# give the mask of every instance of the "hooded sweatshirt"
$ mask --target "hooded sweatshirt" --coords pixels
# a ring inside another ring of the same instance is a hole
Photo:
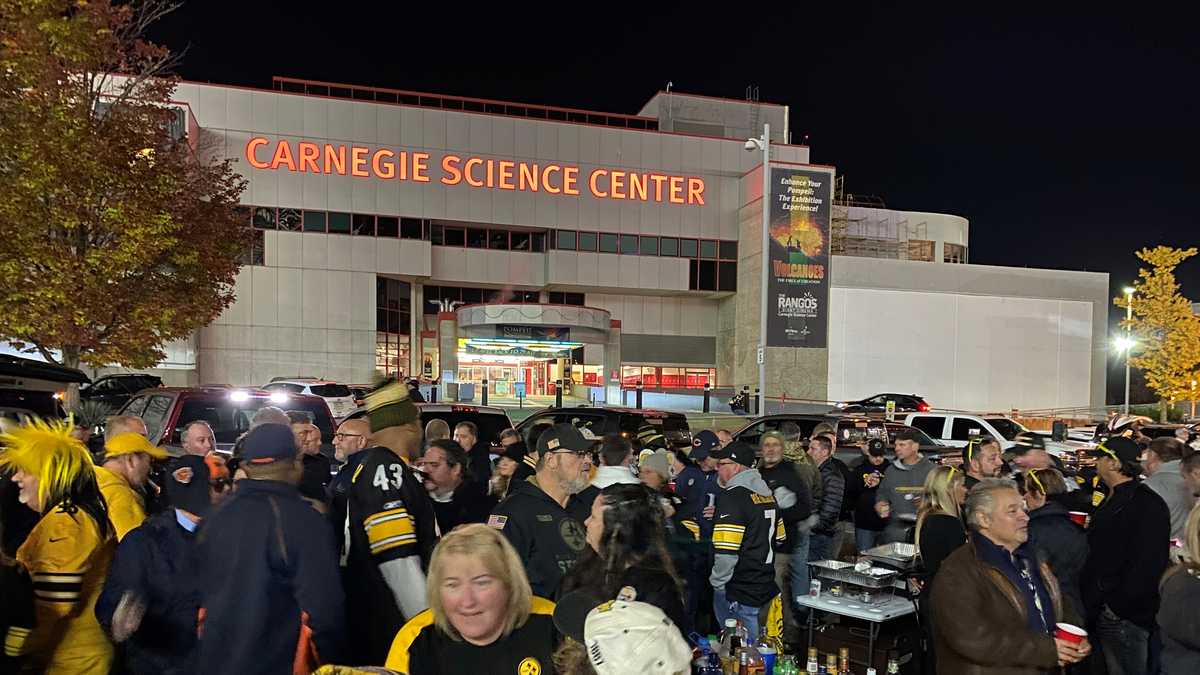
[[[887,502],[891,509],[885,536],[888,541],[899,541],[903,539],[902,533],[916,521],[917,507],[917,500],[927,476],[936,467],[933,462],[919,454],[917,462],[911,465],[905,464],[898,459],[894,459],[891,466],[884,476],[876,492],[876,502]]]
[[[1155,473],[1143,481],[1145,485],[1157,493],[1167,504],[1170,516],[1172,538],[1184,540],[1186,521],[1193,504],[1191,492],[1184,481],[1181,474],[1181,460],[1174,460],[1162,464]]]
[[[756,469],[745,469],[732,478],[716,498],[716,515],[713,532],[715,559],[710,581],[715,591],[724,591],[727,600],[737,602],[750,607],[762,607],[779,593],[774,578],[774,546],[784,546],[786,534],[779,507],[769,487]]]

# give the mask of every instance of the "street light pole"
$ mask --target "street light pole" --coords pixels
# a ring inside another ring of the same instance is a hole
[[[758,386],[760,394],[758,409],[760,415],[766,415],[765,403],[767,399],[766,378],[766,368],[768,316],[770,217],[770,165],[769,124],[764,123],[761,144],[763,153],[762,164],[762,223],[761,244],[762,248],[761,267],[761,288],[760,335],[758,359]]]
[[[1130,357],[1133,342],[1131,336],[1132,304],[1134,288],[1130,287],[1125,287],[1126,309],[1125,362],[1125,387],[1123,413],[1129,415],[1130,389]]]
[[[1196,394],[1197,380],[1192,378],[1191,383],[1191,406],[1190,419],[1195,419],[1196,415]]]

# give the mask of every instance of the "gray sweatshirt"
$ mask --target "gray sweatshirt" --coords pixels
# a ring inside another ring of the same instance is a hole
[[[918,461],[910,466],[896,459],[892,461],[892,468],[885,473],[876,493],[876,502],[888,502],[891,510],[888,522],[886,537],[888,541],[898,541],[904,529],[914,524],[918,509],[917,500],[926,478],[936,465],[922,455],[918,455]],[[907,489],[899,492],[898,487]]]
[[[1184,539],[1186,521],[1193,503],[1192,496],[1181,474],[1181,459],[1162,464],[1154,474],[1143,481],[1145,485],[1158,494],[1165,502],[1169,510],[1171,525],[1171,538]]]

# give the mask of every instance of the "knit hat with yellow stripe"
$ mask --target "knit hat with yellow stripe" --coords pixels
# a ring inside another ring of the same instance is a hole
[[[419,412],[409,396],[409,388],[404,384],[393,379],[385,382],[366,395],[367,414],[371,431],[374,432],[391,427],[404,425],[416,421],[419,416]]]

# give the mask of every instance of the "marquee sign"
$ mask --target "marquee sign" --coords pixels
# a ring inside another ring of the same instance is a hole
[[[636,171],[613,168],[594,168],[582,175],[580,166],[553,162],[541,163],[446,153],[431,165],[431,152],[400,150],[352,145],[274,140],[259,136],[250,138],[245,147],[245,158],[254,169],[334,175],[427,183],[437,180],[448,187],[463,184],[471,188],[537,192],[557,195],[578,196],[585,193],[595,198],[696,206],[704,206],[705,181],[700,177]]]

